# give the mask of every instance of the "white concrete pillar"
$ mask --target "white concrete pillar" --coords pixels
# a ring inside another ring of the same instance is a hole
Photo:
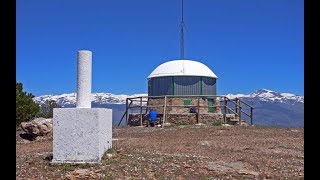
[[[88,50],[80,50],[81,51],[78,51],[77,78],[77,95],[76,108],[91,108],[91,104],[92,96],[91,98],[92,82],[92,52]]]
[[[92,63],[92,52],[87,50],[78,51],[77,83],[77,97],[76,108],[53,108],[53,156],[52,163],[100,163],[103,155],[108,149],[112,148],[112,109],[100,108],[91,108]]]

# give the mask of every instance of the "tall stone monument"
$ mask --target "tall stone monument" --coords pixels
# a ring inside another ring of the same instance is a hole
[[[112,147],[112,110],[104,108],[91,108],[91,103],[92,97],[91,93],[92,83],[92,52],[87,50],[78,50],[77,85],[77,97],[76,108],[55,108],[53,111],[53,156],[52,163],[99,163],[105,151]]]

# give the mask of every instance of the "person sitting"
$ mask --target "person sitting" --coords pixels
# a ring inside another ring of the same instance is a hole
[[[197,113],[197,109],[195,107],[191,107],[190,109],[190,113]]]

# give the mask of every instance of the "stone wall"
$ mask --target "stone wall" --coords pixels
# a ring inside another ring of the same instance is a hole
[[[131,126],[140,126],[140,114],[129,114],[128,121],[128,125]],[[145,115],[143,115],[143,124],[144,126],[147,120],[148,122],[148,117]]]
[[[207,124],[208,123],[212,123],[214,121],[219,121],[223,122],[223,114],[221,113],[208,113],[204,114],[200,114],[199,121],[199,123]]]
[[[184,123],[191,124],[196,124],[197,122],[197,118],[195,113],[186,113],[182,114],[168,114],[166,119],[166,123],[167,122],[174,124]]]
[[[199,122],[197,122],[197,114],[195,113],[185,113],[179,114],[181,113],[176,114],[174,113],[170,113],[168,114],[167,115],[166,122],[168,122],[174,124],[184,124],[182,123],[189,124],[195,124],[197,123],[210,124],[214,121],[223,121],[223,115],[220,113],[210,113],[200,114],[199,117]],[[140,114],[130,114],[129,116],[128,125],[131,126],[140,126]],[[143,125],[145,125],[146,124],[148,120],[147,116],[144,116],[143,119]],[[158,122],[162,123],[162,118],[159,118]]]
[[[197,117],[196,113],[185,113],[183,114],[168,114],[166,123],[167,122],[175,124],[178,124],[182,122],[186,122],[189,124],[203,123],[204,124],[212,123],[214,121],[223,121],[223,115],[220,113],[212,113],[200,114],[199,118],[199,122],[197,122]]]
[[[185,122],[188,124],[205,123],[211,123],[215,120],[223,120],[223,116],[221,113],[221,107],[215,107],[213,112],[209,112],[209,107],[200,107],[199,122],[197,122],[197,113],[190,113],[190,107],[186,106],[184,107],[167,107],[166,112],[167,116],[166,121],[170,123],[177,124]],[[196,111],[199,112],[197,107],[198,103],[198,99],[189,97],[187,98],[180,98],[174,97],[176,98],[167,98],[167,106],[173,106],[177,105],[179,106],[184,105],[184,100],[190,100],[190,105],[196,106]],[[133,126],[140,126],[140,114],[129,114],[128,125]],[[148,100],[148,105],[155,106],[164,105],[164,98],[156,98]],[[149,109],[156,109],[159,119],[162,118],[163,112],[163,107],[155,107]],[[199,98],[199,106],[208,106],[208,99],[204,98]],[[147,124],[148,119],[147,115],[143,115],[143,125]],[[220,106],[220,101],[216,100],[214,106]]]
[[[148,101],[148,105],[153,106],[164,105],[164,98],[159,98],[161,99],[149,99]],[[153,109],[156,110],[158,114],[163,114],[163,107],[153,107],[149,109]],[[169,108],[166,109],[169,110]]]
[[[178,106],[184,105],[184,100],[190,100],[190,105],[196,106],[196,108],[197,110],[198,100],[197,98],[167,98],[167,104],[168,106],[173,105],[180,105]],[[167,113],[179,114],[180,113],[190,113],[190,107],[186,107],[167,107]],[[163,105],[164,105],[164,98],[158,99],[149,99],[149,100],[148,104],[152,106]],[[199,98],[199,105],[202,106],[208,106],[208,99]],[[210,113],[208,107],[200,107],[200,114],[203,114]],[[156,108],[151,108],[156,110],[158,114],[163,114],[163,107],[154,107]],[[215,107],[213,113],[221,113],[221,108],[219,107]],[[215,102],[215,106],[219,106],[221,104],[220,103],[217,99]]]

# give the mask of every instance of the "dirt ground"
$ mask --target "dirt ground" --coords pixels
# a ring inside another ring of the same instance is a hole
[[[257,127],[232,127],[188,125],[164,128],[129,127],[113,129],[113,147],[104,157],[101,164],[95,165],[84,164],[80,165],[65,164],[57,165],[50,164],[52,152],[52,135],[44,139],[33,141],[22,139],[17,131],[16,142],[16,179],[131,179],[235,179],[304,179],[304,128]]]

